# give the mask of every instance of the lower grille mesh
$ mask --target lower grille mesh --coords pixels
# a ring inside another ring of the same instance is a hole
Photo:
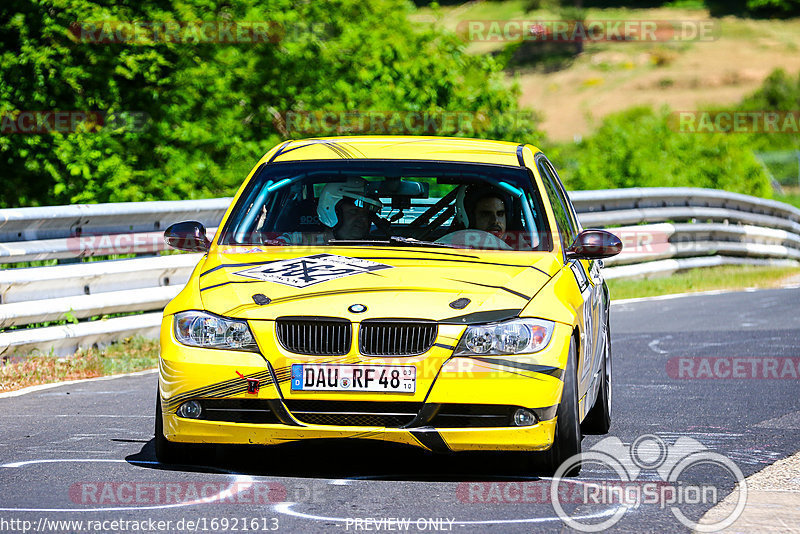
[[[259,424],[276,424],[280,422],[265,399],[204,399],[199,401],[202,407],[201,420]]]
[[[421,407],[421,403],[413,402],[379,402],[286,400],[285,404],[294,417],[303,423],[323,425],[350,426],[375,426],[393,428],[401,427],[409,423],[415,418]]]
[[[505,427],[512,426],[512,414],[517,408],[516,406],[492,405],[442,404],[429,424],[436,428],[446,428]]]

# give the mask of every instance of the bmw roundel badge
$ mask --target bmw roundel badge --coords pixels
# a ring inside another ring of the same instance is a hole
[[[362,304],[353,304],[347,309],[352,313],[362,313],[366,311],[368,307]]]

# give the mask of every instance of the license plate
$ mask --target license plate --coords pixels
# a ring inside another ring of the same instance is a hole
[[[291,390],[316,391],[354,391],[414,393],[416,384],[416,368],[412,366],[366,365],[303,364],[292,364]]]

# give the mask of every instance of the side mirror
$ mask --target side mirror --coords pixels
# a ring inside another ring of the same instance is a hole
[[[171,247],[179,250],[191,252],[207,252],[210,247],[210,242],[206,236],[206,229],[200,222],[194,221],[187,221],[173,224],[166,229],[164,233],[165,242]]]
[[[622,242],[617,236],[607,231],[603,230],[589,229],[579,233],[572,245],[566,251],[567,259],[597,259],[606,258],[618,254],[622,249]]]

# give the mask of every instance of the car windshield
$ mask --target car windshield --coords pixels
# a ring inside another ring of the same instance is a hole
[[[526,168],[490,164],[371,160],[349,160],[264,164],[245,188],[223,230],[219,243],[223,245],[267,246],[413,246],[527,251],[552,249],[541,198],[530,173]]]

